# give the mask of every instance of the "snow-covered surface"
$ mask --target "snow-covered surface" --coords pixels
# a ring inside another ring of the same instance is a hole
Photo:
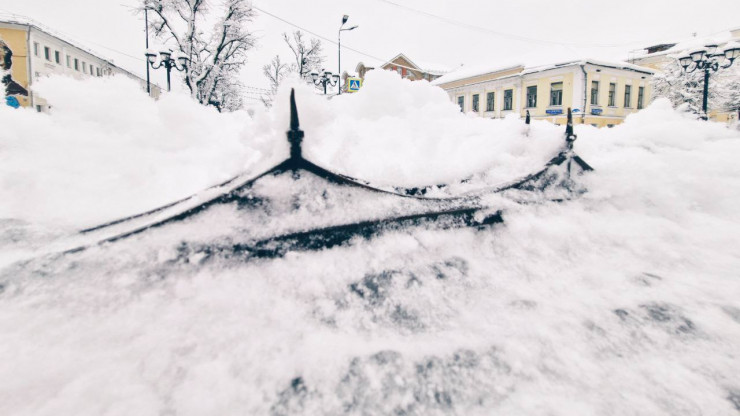
[[[392,62],[400,57],[413,64],[417,68],[421,69],[423,72],[428,73],[434,75],[442,75],[451,71],[450,67],[441,64],[424,61],[420,61],[416,59],[412,60],[404,54],[399,54],[392,59],[381,65],[380,64],[380,68],[386,65],[398,65]]]
[[[271,114],[217,114],[173,95],[154,104],[113,85],[99,94],[120,94],[116,113],[89,104],[80,84],[49,79],[44,95],[57,91],[52,115],[0,108],[0,187],[2,206],[0,238],[4,267],[0,271],[0,414],[97,414],[118,415],[287,414],[654,415],[732,415],[740,411],[740,294],[738,241],[740,234],[740,164],[740,131],[699,121],[659,100],[611,130],[577,125],[575,150],[597,170],[579,178],[589,191],[575,200],[521,205],[501,200],[505,223],[491,228],[450,230],[404,229],[320,251],[291,253],[283,258],[245,263],[227,257],[206,261],[175,246],[177,234],[150,231],[149,237],[128,239],[79,252],[8,264],[21,251],[32,255],[69,226],[120,215],[189,193],[242,171],[259,171],[286,156],[287,98],[282,90]],[[404,81],[386,71],[374,71],[360,93],[325,100],[299,89],[298,101],[307,157],[329,169],[380,182],[433,183],[488,170],[494,181],[537,165],[562,140],[562,129],[534,120],[528,135],[520,120],[485,120],[461,115],[443,92],[427,84]],[[219,215],[190,229],[191,235],[218,240]],[[278,195],[294,186],[276,182],[267,192]]]
[[[710,36],[694,37],[689,38],[678,41],[672,40],[664,43],[675,43],[675,45],[668,49],[651,54],[647,54],[647,49],[633,51],[631,58],[635,59],[665,55],[671,55],[679,56],[686,53],[690,53],[699,49],[705,49],[705,45],[712,44],[723,45],[727,43],[732,42],[738,39],[737,37],[733,38],[731,31],[724,31]]]

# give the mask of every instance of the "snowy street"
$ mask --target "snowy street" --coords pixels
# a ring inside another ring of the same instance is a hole
[[[502,211],[503,224],[444,229],[422,225],[389,230],[324,249],[290,251],[280,257],[246,260],[233,255],[206,256],[191,247],[222,246],[278,230],[294,232],[330,220],[332,225],[414,211],[416,200],[400,206],[388,196],[355,197],[341,185],[287,175],[268,177],[255,191],[264,207],[296,206],[289,212],[268,209],[247,215],[242,207],[227,204],[196,217],[101,245],[76,231],[143,212],[195,194],[193,205],[226,189],[199,192],[234,177],[250,178],[288,158],[289,91],[295,87],[306,159],[325,168],[384,188],[458,184],[433,190],[429,197],[448,198],[506,183],[541,169],[563,147],[565,127],[534,119],[528,127],[519,117],[491,120],[463,114],[441,89],[375,70],[359,93],[326,99],[302,84],[285,82],[272,108],[250,115],[242,111],[222,114],[172,94],[154,102],[119,77],[82,82],[64,78],[46,78],[36,88],[55,103],[53,115],[0,106],[0,354],[0,415],[92,414],[103,415],[305,414],[410,415],[732,415],[740,411],[740,210],[740,131],[675,110],[662,99],[612,129],[576,125],[574,151],[595,169],[573,177],[581,191],[559,202],[545,195],[491,194],[480,203]],[[93,104],[101,99],[118,101],[121,111],[109,111]],[[60,255],[72,240],[88,248]]]

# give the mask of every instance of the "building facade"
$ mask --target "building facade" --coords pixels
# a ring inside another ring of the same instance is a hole
[[[396,56],[379,67],[380,69],[389,70],[397,72],[402,78],[412,80],[422,80],[433,81],[442,76],[450,70],[441,65],[416,62],[413,61],[402,53]],[[361,62],[357,64],[355,71],[358,77],[364,79],[366,73],[371,70],[375,69],[375,67],[370,67]]]
[[[589,60],[583,60],[535,67],[520,65],[479,71],[467,69],[450,73],[432,82],[448,92],[452,101],[458,104],[463,112],[470,112],[487,118],[502,118],[514,113],[524,118],[529,111],[531,118],[547,120],[557,124],[565,124],[568,107],[572,109],[575,123],[590,124],[597,127],[611,127],[622,122],[626,116],[641,109],[649,103],[651,91],[650,82],[654,70],[624,63],[611,63]]]
[[[79,79],[108,76],[116,74],[122,74],[137,81],[146,92],[146,81],[126,70],[115,65],[110,61],[100,57],[87,50],[61,38],[35,23],[21,19],[3,18],[0,22],[0,52],[2,56],[3,83],[8,105],[34,108],[41,112],[49,110],[49,103],[33,91],[33,85],[39,78],[54,74],[70,76]],[[159,98],[161,90],[157,85],[151,83],[151,97]]]

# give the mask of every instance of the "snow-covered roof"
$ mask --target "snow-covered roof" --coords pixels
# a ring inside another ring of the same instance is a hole
[[[737,32],[740,28],[717,33],[710,36],[696,37],[687,38],[679,41],[665,42],[674,44],[674,46],[659,52],[652,53],[648,53],[647,50],[650,46],[640,50],[632,51],[631,59],[639,59],[649,57],[668,55],[676,55],[694,50],[703,48],[709,44],[713,44],[722,45],[733,40],[739,38],[733,37],[733,32]]]
[[[392,62],[399,58],[402,58],[413,65],[413,68],[407,68],[410,69],[417,69],[423,72],[433,75],[442,75],[446,73],[450,72],[450,68],[444,65],[422,61],[415,60],[411,60],[409,57],[402,53],[400,53],[394,57],[381,65],[379,66],[383,67],[387,65],[392,64],[399,65]]]
[[[488,74],[493,74],[501,72],[506,72],[520,68],[518,75],[522,75],[534,73],[565,66],[589,64],[620,69],[624,69],[653,74],[654,70],[640,66],[619,61],[612,61],[592,59],[574,59],[558,61],[554,63],[547,63],[535,64],[536,61],[531,61],[533,64],[526,65],[523,58],[519,57],[506,62],[501,62],[470,66],[464,66],[433,81],[432,84],[436,85],[440,85]]]

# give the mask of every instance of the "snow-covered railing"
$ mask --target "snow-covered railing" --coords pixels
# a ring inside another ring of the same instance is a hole
[[[281,256],[289,250],[309,250],[335,246],[356,237],[369,238],[387,230],[421,226],[436,228],[480,227],[503,222],[502,209],[486,204],[484,196],[505,192],[515,198],[533,193],[546,200],[561,200],[581,191],[572,177],[592,168],[573,152],[574,133],[570,108],[563,147],[542,169],[524,177],[496,187],[463,194],[440,197],[429,197],[448,185],[439,185],[415,188],[382,187],[328,170],[304,158],[302,148],[304,133],[300,128],[295,94],[292,90],[290,102],[290,128],[287,134],[291,154],[285,161],[252,178],[236,178],[180,201],[143,213],[81,231],[97,243],[113,242],[159,230],[175,236],[174,240],[188,256],[197,253],[201,256],[235,256],[246,258]],[[219,231],[199,234],[192,229]]]

